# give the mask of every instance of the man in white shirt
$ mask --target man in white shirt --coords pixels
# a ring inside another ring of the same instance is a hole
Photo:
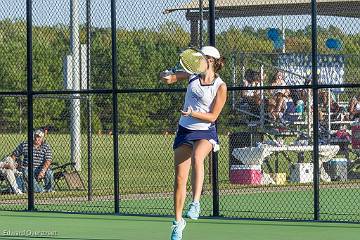
[[[20,190],[16,181],[16,176],[20,176],[23,174],[17,170],[17,164],[15,160],[14,162],[14,159],[10,157],[7,157],[0,161],[0,174],[4,175],[7,179],[10,184],[11,187],[15,194],[22,194],[24,193]]]

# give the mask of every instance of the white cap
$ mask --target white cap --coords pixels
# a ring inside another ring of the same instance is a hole
[[[37,129],[34,133],[34,138],[36,135],[41,137],[42,139],[44,136],[44,132],[43,131],[38,129],[38,131]]]
[[[218,49],[214,48],[216,47],[210,46],[205,46],[203,47],[202,47],[200,51],[205,55],[208,56],[212,57],[216,59],[219,59],[220,58],[220,54],[218,50]]]

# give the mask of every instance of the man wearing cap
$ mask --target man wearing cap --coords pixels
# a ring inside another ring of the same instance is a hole
[[[45,133],[41,130],[37,130],[34,132],[33,153],[33,158],[34,180],[34,192],[43,192],[44,190],[47,192],[52,192],[54,188],[54,180],[53,173],[50,168],[52,160],[52,153],[50,145],[44,141]],[[27,141],[23,141],[25,142],[20,143],[17,147],[13,152],[11,156],[14,159],[19,159],[22,155],[23,159],[21,162],[21,171],[23,172],[25,179],[28,179],[28,145]],[[44,189],[39,184],[39,182],[43,179],[44,181]],[[21,186],[24,191],[25,191],[25,187]]]

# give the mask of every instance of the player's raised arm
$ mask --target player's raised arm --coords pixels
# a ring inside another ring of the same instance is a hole
[[[178,72],[172,73],[167,70],[160,73],[160,78],[163,82],[167,84],[171,84],[176,82],[180,80],[184,80],[189,78],[190,74],[186,72]]]

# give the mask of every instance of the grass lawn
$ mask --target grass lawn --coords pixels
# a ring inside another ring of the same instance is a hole
[[[119,170],[121,201],[119,210],[124,213],[137,214],[158,214],[168,215],[172,214],[173,155],[172,146],[174,135],[142,135],[121,135],[119,139],[119,157],[120,165]],[[313,219],[313,193],[311,185],[301,186],[288,184],[284,186],[262,187],[252,187],[229,184],[229,142],[227,136],[219,136],[222,144],[219,154],[219,171],[220,205],[221,215],[227,217],[262,218]],[[92,162],[93,170],[92,174],[93,200],[87,202],[87,191],[58,191],[53,194],[36,194],[35,203],[38,210],[79,212],[114,213],[113,190],[113,153],[112,136],[106,135],[93,135]],[[360,198],[358,183],[352,182],[349,186],[346,182],[330,187],[325,187],[320,193],[322,219],[331,220],[343,220],[359,221],[360,210],[356,200]],[[62,163],[70,162],[70,139],[69,135],[50,134],[46,140],[52,145],[54,161]],[[6,204],[1,204],[1,209],[12,210],[23,210],[27,208],[26,196],[2,195],[0,200],[4,200]],[[207,162],[205,169],[206,174],[205,179],[203,203],[203,213],[209,217],[212,213],[211,180],[209,173],[210,166]],[[11,134],[13,135],[2,135],[0,139],[4,147],[0,149],[0,154],[3,156],[10,153],[25,136]],[[87,154],[86,135],[82,139],[82,167],[81,174],[87,186]],[[280,170],[286,172],[288,168],[288,162],[279,155]],[[291,157],[295,162],[297,157],[294,153]],[[308,162],[311,157],[306,156]]]

